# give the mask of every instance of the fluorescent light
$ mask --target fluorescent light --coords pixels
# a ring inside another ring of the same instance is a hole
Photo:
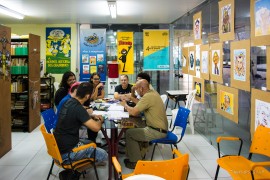
[[[115,0],[113,1],[108,1],[109,11],[110,9],[111,18],[115,19],[117,14],[116,1]]]
[[[6,7],[2,5],[0,5],[0,13],[13,17],[19,19],[24,19],[24,15],[20,13]]]

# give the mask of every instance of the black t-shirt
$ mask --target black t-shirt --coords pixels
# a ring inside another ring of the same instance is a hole
[[[54,102],[56,106],[58,106],[60,102],[68,93],[68,89],[67,89],[63,87],[62,87],[58,89],[55,94]]]
[[[132,85],[130,84],[129,83],[126,89],[123,89],[121,85],[116,86],[115,88],[115,92],[118,92],[118,94],[126,94],[131,93],[131,91]]]
[[[72,98],[65,102],[59,113],[58,120],[54,134],[57,144],[61,154],[62,154],[66,153],[70,151],[78,144],[79,140],[79,130],[82,125],[88,120],[91,118],[86,110],[77,99],[73,98]]]

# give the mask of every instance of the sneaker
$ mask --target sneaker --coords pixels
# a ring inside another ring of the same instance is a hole
[[[137,163],[138,162],[131,162],[127,159],[128,160],[125,159],[124,161],[126,168],[133,169],[135,169],[135,167]],[[125,160],[126,160],[126,161],[125,162]]]

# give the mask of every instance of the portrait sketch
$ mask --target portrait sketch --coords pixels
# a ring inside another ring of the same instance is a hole
[[[201,93],[202,93],[201,89],[202,85],[200,82],[194,82],[194,85],[196,90],[196,94],[195,95],[200,98],[201,98]]]
[[[254,6],[255,28],[255,36],[259,36],[270,35],[270,5],[269,0],[256,0]]]
[[[221,90],[220,93],[220,109],[232,115],[233,115],[233,105],[234,107],[233,101],[234,103],[234,98],[233,94],[226,92]]]
[[[194,20],[194,39],[196,40],[201,39],[201,32],[200,28],[201,24],[200,25],[201,21],[200,18],[198,18]]]
[[[235,80],[246,81],[246,50],[244,49],[236,49],[238,50],[234,50],[234,78]]]
[[[201,68],[202,66],[201,72],[204,73],[208,73],[208,67],[209,69],[208,65],[209,66],[208,62],[208,58],[209,54],[208,51],[202,51],[202,64]]]
[[[212,50],[212,57],[211,55],[212,59],[211,57],[212,63],[212,74],[216,75],[220,75],[220,50]]]
[[[220,20],[222,24],[222,33],[226,33],[231,32],[231,4],[227,4],[227,5],[222,7],[221,10],[221,20]]]
[[[82,63],[89,63],[89,55],[87,54],[82,54]]]
[[[195,68],[195,52],[194,51],[190,51],[189,54],[189,68],[190,70],[194,70]]]
[[[270,129],[270,103],[256,99],[255,102],[255,129],[253,130],[256,130],[257,126],[261,125],[265,127],[269,127]]]

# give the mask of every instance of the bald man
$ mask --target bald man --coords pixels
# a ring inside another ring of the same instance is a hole
[[[152,140],[161,138],[165,138],[167,133],[168,127],[168,123],[166,114],[163,102],[160,96],[156,91],[149,88],[149,84],[147,80],[143,79],[136,82],[136,91],[142,98],[138,102],[135,107],[130,107],[124,101],[124,106],[131,116],[136,116],[143,112],[146,119],[146,128],[138,128],[128,129],[126,132],[126,143],[127,153],[128,159],[123,160],[127,168],[134,169],[136,164],[138,160],[140,160],[145,156],[141,152],[140,144],[143,142],[148,142]]]

